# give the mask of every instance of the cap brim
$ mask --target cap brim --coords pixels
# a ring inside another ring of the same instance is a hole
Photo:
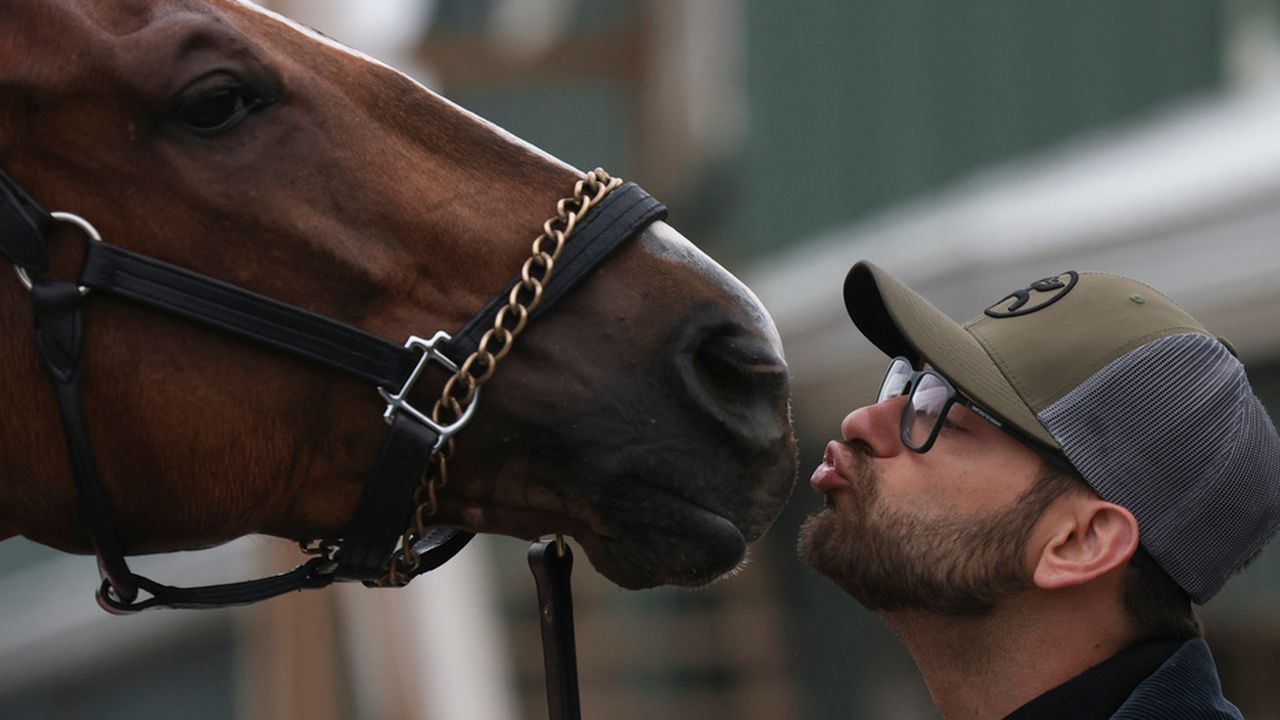
[[[918,294],[872,263],[861,260],[851,268],[844,282],[844,299],[849,316],[864,336],[889,356],[903,356],[918,365],[923,361],[928,362],[953,383],[957,389],[984,409],[1050,449],[1061,452],[1060,446],[1038,420],[1033,412],[978,340],[961,325],[952,320]]]

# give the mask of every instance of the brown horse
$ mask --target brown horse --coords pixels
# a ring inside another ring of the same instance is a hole
[[[109,242],[240,285],[393,340],[459,327],[516,272],[539,228],[581,175],[388,68],[248,4],[227,0],[6,0],[0,4],[0,165],[44,206],[89,218]],[[796,462],[781,347],[768,315],[751,293],[669,226],[658,222],[625,245],[585,283],[528,331],[487,388],[473,423],[459,437],[436,521],[527,538],[557,531],[575,536],[598,571],[625,587],[704,583],[735,567],[776,516],[792,487]],[[370,388],[330,371],[107,296],[88,297],[83,397],[113,524],[130,554],[200,548],[255,532],[296,539],[339,535],[351,516],[384,432],[382,402]],[[69,552],[92,551],[80,518],[53,395],[35,359],[29,301],[17,280],[0,284],[0,328],[7,340],[0,364],[0,540],[17,534]],[[75,277],[84,240],[72,232],[55,236],[53,277]]]

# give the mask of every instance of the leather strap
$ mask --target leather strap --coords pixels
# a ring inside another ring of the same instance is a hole
[[[420,354],[353,327],[209,277],[105,243],[89,243],[80,282],[88,287],[111,293],[184,318],[332,367],[384,388],[398,390],[415,367]]]
[[[414,507],[414,492],[430,458],[437,438],[436,433],[403,413],[398,413],[394,418],[377,459],[372,477],[365,485],[356,509],[348,525],[341,550],[338,555],[337,578],[341,580],[360,580],[370,584],[385,575],[387,561],[409,521]]]
[[[438,568],[458,553],[474,537],[474,533],[453,526],[433,526],[428,528],[428,533],[414,544],[414,550],[418,553],[420,562],[417,570],[413,573],[412,578]]]
[[[214,607],[252,602],[304,587],[317,587],[332,582],[332,577],[320,573],[322,562],[333,564],[325,558],[317,558],[289,573],[250,582],[182,589],[166,586],[131,572],[114,532],[84,420],[79,383],[83,347],[82,298],[77,285],[65,282],[38,282],[33,285],[32,294],[38,354],[54,386],[81,510],[81,518],[94,545],[103,581],[97,594],[100,605],[112,613],[130,612],[154,606],[177,607]],[[138,601],[139,587],[151,594],[150,598]]]
[[[288,573],[250,581],[190,588],[168,586],[124,570],[125,576],[152,596],[143,600],[123,596],[114,578],[104,581],[97,594],[99,604],[111,613],[130,613],[154,607],[198,609],[251,603],[299,589],[324,587],[335,580],[361,580],[371,586],[385,574],[387,561],[409,520],[418,479],[424,470],[436,441],[434,431],[399,413],[393,420],[376,463],[372,478],[365,486],[335,561],[319,556]],[[438,546],[427,560],[435,564],[420,571],[434,568],[454,555],[470,538],[471,534],[450,527],[447,537],[436,536]]]
[[[122,599],[130,601],[137,595],[137,589],[114,532],[84,420],[79,386],[83,336],[80,292],[75,284],[64,282],[36,282],[32,290],[36,344],[39,357],[53,384],[58,404],[73,477],[81,508],[81,520],[95,546],[100,571],[116,589]]]
[[[51,215],[30,197],[23,188],[10,178],[4,171],[0,169],[0,254],[16,265],[31,271],[42,272],[48,269],[49,263],[46,235],[55,223]]]
[[[566,243],[556,264],[551,282],[544,287],[542,299],[530,316],[529,323],[544,314],[587,277],[618,247],[650,224],[666,217],[667,208],[634,183],[628,182],[609,193],[577,226]],[[521,280],[517,276],[499,293],[446,345],[444,352],[458,364],[475,351],[483,334],[492,328],[497,313],[507,302],[511,289]]]
[[[416,365],[419,354],[357,329],[209,277],[105,243],[90,243],[80,281],[85,286],[112,293],[191,320],[339,369],[383,388],[398,390]],[[636,184],[628,182],[605,197],[577,227],[561,254],[552,282],[545,287],[541,302],[531,315],[530,322],[544,314],[577,285],[626,240],[651,223],[666,216],[666,208]],[[506,285],[442,350],[458,364],[475,351],[483,334],[493,326],[494,318],[519,280],[518,276]]]
[[[542,540],[531,545],[529,552],[529,563],[535,579],[539,604],[549,716],[551,720],[581,720],[579,697],[571,588],[572,552],[567,544],[559,544],[554,540]]]
[[[291,571],[270,577],[232,583],[183,588],[165,585],[136,574],[130,577],[151,597],[123,602],[116,594],[116,586],[108,577],[99,587],[96,596],[100,606],[112,614],[127,614],[155,607],[194,609],[208,609],[249,604],[298,590],[325,587],[334,581],[332,571],[333,561],[323,557],[316,557]]]

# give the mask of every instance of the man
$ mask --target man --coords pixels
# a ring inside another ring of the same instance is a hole
[[[892,359],[875,404],[852,411],[841,423],[842,441],[831,442],[811,484],[826,495],[826,508],[806,521],[798,542],[804,559],[881,617],[904,640],[944,718],[1239,718],[1239,711],[1223,698],[1215,667],[1191,604],[1206,602],[1270,540],[1280,525],[1280,437],[1253,393],[1234,351],[1157,291],[1128,278],[1098,273],[1065,272],[1005,295],[962,327],[872,263],[860,262],[851,269],[844,287],[846,307],[859,330]]]

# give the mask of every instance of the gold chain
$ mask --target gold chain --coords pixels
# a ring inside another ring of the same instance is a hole
[[[622,184],[622,179],[610,177],[603,169],[596,168],[575,184],[572,197],[561,199],[556,206],[556,215],[543,223],[542,232],[532,243],[531,254],[522,267],[519,282],[512,288],[506,305],[500,308],[490,329],[480,338],[477,350],[469,356],[445,385],[432,410],[432,418],[441,425],[455,422],[475,398],[476,391],[493,376],[499,362],[510,352],[514,341],[523,331],[531,314],[540,303],[545,285],[550,280],[565,243],[581,219],[610,192]],[[432,456],[415,492],[415,507],[411,522],[403,534],[399,548],[392,554],[386,575],[378,583],[384,586],[402,586],[412,578],[421,564],[421,558],[413,548],[414,543],[426,535],[428,521],[437,511],[437,492],[447,484],[447,464],[455,443],[451,437],[440,450]]]

